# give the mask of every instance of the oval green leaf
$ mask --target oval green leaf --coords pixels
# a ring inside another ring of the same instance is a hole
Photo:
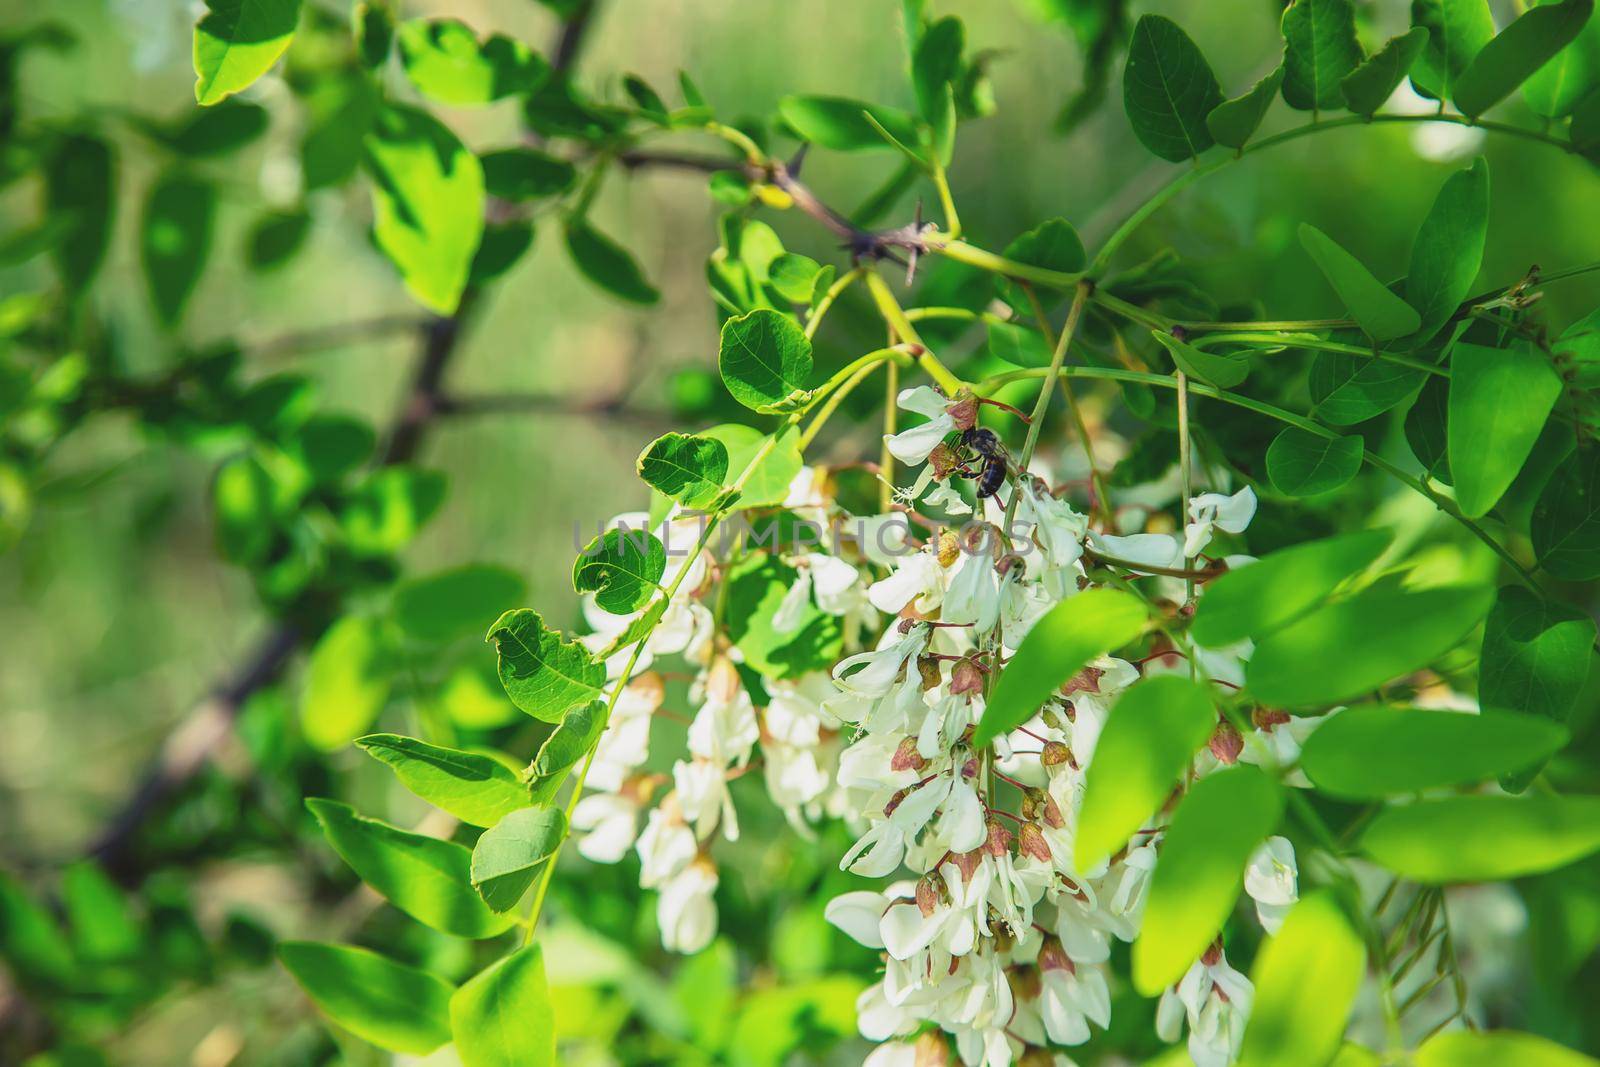
[[[451,999],[449,1007],[450,1026],[463,1067],[555,1067],[555,1021],[539,944],[533,944],[501,959],[464,984]]]
[[[1216,142],[1230,148],[1242,149],[1259,126],[1274,99],[1280,90],[1284,76],[1284,67],[1280,65],[1240,96],[1226,100],[1213,108],[1206,117],[1206,125]]]
[[[1541,567],[1554,577],[1570,581],[1588,581],[1600,576],[1600,447],[1585,444],[1570,455],[1559,465],[1540,495],[1534,509],[1531,526],[1532,545]]]
[[[725,322],[721,331],[718,364],[723,382],[735,399],[748,408],[764,414],[783,410],[805,396],[804,386],[813,369],[812,344],[790,315],[763,307]]]
[[[584,220],[575,218],[568,221],[564,233],[566,246],[574,263],[582,274],[595,284],[625,302],[646,306],[656,304],[661,294],[647,279],[635,258],[624,248]]]
[[[596,605],[613,614],[630,614],[647,604],[655,593],[666,566],[666,551],[660,540],[648,530],[627,530],[612,528],[588,544],[574,563],[573,588],[580,593],[594,592]]]
[[[301,727],[307,741],[322,751],[332,751],[348,744],[370,728],[389,699],[392,676],[391,656],[380,620],[352,614],[337,621],[323,634],[309,656],[300,706]]]
[[[560,808],[548,806],[525,808],[511,812],[480,836],[472,852],[471,865],[472,884],[492,910],[505,913],[514,907],[535,879],[544,863],[550,859],[565,837],[567,828],[565,812]]]
[[[1409,347],[1418,348],[1436,335],[1470,294],[1480,267],[1487,234],[1490,185],[1487,163],[1480,157],[1467,170],[1454,173],[1444,182],[1414,240],[1405,288],[1408,303],[1418,310],[1422,322],[1416,333],[1406,340]]]
[[[279,959],[316,1005],[330,1020],[364,1040],[389,1051],[421,1056],[430,1053],[451,1040],[449,1009],[454,987],[432,973],[393,961],[367,949],[346,945],[289,940],[278,945]]]
[[[1077,871],[1090,871],[1118,849],[1162,807],[1198,749],[1206,743],[1217,723],[1217,713],[1205,689],[1182,675],[1159,675],[1137,682],[1118,697],[1097,741],[1086,774],[1085,789],[1076,833],[1074,858]]]
[[[496,759],[484,755],[433,745],[414,738],[391,734],[375,734],[358,739],[356,744],[370,755],[388,765],[407,789],[422,799],[469,824],[484,827],[493,826],[508,814],[531,804],[529,791],[512,771]]]
[[[674,433],[666,434],[650,444],[639,456],[636,465],[640,477],[647,485],[689,508],[702,508],[710,504],[722,490],[729,471],[729,456],[727,446],[712,437]]]
[[[1242,763],[1197,781],[1179,806],[1166,833],[1151,880],[1141,930],[1132,952],[1134,986],[1142,995],[1153,996],[1177,982],[1219,933],[1242,888],[1244,870],[1254,849],[1276,828],[1283,804],[1281,788],[1257,768]]]
[[[1282,88],[1283,99],[1291,107],[1302,111],[1337,110],[1344,106],[1340,83],[1362,62],[1363,53],[1356,34],[1354,9],[1349,0],[1299,0],[1284,11],[1280,22],[1285,44],[1285,75]]]
[[[605,680],[605,669],[578,643],[565,640],[560,632],[546,627],[538,613],[527,608],[505,612],[490,629],[486,639],[495,643],[498,655],[498,674],[507,693],[519,708],[542,721],[558,723],[569,709],[596,699]]]
[[[1267,471],[1272,484],[1279,492],[1292,497],[1312,496],[1338,489],[1351,481],[1359,472],[1364,452],[1364,440],[1359,435],[1327,436],[1292,426],[1282,430],[1269,447],[1266,456]]]
[[[210,252],[217,195],[214,184],[182,173],[164,176],[151,190],[146,204],[141,226],[141,247],[144,270],[157,319],[168,328],[177,324],[203,272]]]
[[[1376,53],[1369,57],[1341,80],[1340,87],[1344,102],[1354,113],[1370,117],[1386,102],[1409,72],[1428,42],[1428,31],[1422,27],[1413,27],[1406,33],[1392,38]]]
[[[1170,354],[1178,370],[1191,377],[1224,389],[1233,387],[1243,382],[1249,373],[1250,366],[1247,358],[1214,354],[1182,341],[1165,331],[1153,330],[1152,335]]]
[[[908,113],[892,108],[868,104],[857,100],[831,96],[786,96],[779,101],[778,110],[780,117],[803,139],[825,148],[841,151],[852,151],[893,147],[878,130],[879,126],[902,145],[915,146],[918,142],[916,122]]]
[[[1562,382],[1546,360],[1526,342],[1502,349],[1458,342],[1451,349],[1451,380],[1448,397],[1447,446],[1449,463],[1459,508],[1470,518],[1486,514],[1506,491],[1527,459],[1562,389]]]
[[[1460,76],[1454,87],[1454,101],[1463,114],[1475,118],[1511,93],[1578,36],[1593,12],[1594,0],[1565,0],[1560,3],[1539,5],[1528,10],[1482,47]]]
[[[301,0],[206,0],[207,13],[196,26],[193,44],[193,65],[196,75],[195,98],[202,105],[213,105],[252,84],[270,69],[289,46],[298,21]]]
[[[429,642],[445,642],[481,630],[483,621],[497,617],[526,595],[526,584],[518,573],[506,567],[479,563],[463,565],[405,581],[396,588],[393,604],[394,618],[410,637]]]
[[[1366,800],[1480,782],[1542,762],[1566,743],[1566,729],[1543,719],[1488,711],[1478,714],[1365,704],[1332,715],[1304,742],[1300,766],[1320,791],[1343,799]]]
[[[481,43],[470,26],[456,19],[412,19],[401,24],[398,37],[403,70],[420,93],[439,102],[457,106],[486,104],[508,96],[526,94],[536,89],[550,73],[549,64],[519,41],[497,33]]]
[[[1428,800],[1383,810],[1368,826],[1360,840],[1361,848],[1378,864],[1403,877],[1427,884],[1502,881],[1560,868],[1600,849],[1600,797],[1569,797],[1541,794],[1523,797],[1480,795]]]
[[[1518,1067],[1600,1067],[1600,1061],[1564,1047],[1537,1035],[1512,1031],[1449,1030],[1435,1035],[1423,1043],[1414,1054],[1414,1067],[1503,1067],[1514,1064]]]
[[[1366,952],[1364,943],[1328,890],[1307,895],[1290,909],[1279,931],[1263,945],[1250,974],[1256,993],[1240,1051],[1240,1061],[1252,1067],[1298,1067],[1328,1063],[1336,1053],[1365,974]]]
[[[1205,119],[1222,101],[1220,85],[1200,50],[1177,24],[1162,16],[1144,15],[1134,27],[1124,71],[1124,108],[1137,137],[1153,154],[1174,163],[1198,156],[1215,142]]]
[[[1149,624],[1149,611],[1140,599],[1116,589],[1089,589],[1056,605],[1035,624],[1002,672],[976,729],[973,745],[980,748],[1032,718],[1052,695],[1090,660],[1125,645],[1144,632]]]
[[[1299,232],[1301,242],[1358,324],[1373,339],[1380,342],[1407,335],[1417,330],[1421,321],[1417,312],[1380,282],[1351,254],[1315,227],[1302,223]]]

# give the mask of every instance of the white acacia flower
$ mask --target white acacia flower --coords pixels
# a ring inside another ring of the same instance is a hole
[[[644,830],[640,833],[636,846],[641,862],[640,885],[648,889],[659,886],[686,868],[698,854],[698,845],[694,832],[678,812],[676,798],[670,798],[649,813]]]
[[[684,817],[694,829],[695,836],[700,842],[709,839],[720,823],[727,841],[737,840],[739,835],[737,816],[728,788],[723,764],[705,759],[696,759],[691,761],[678,760],[673,767],[675,793]]]
[[[714,898],[719,879],[716,869],[708,860],[701,858],[683,869],[662,886],[657,906],[657,914],[663,946],[667,950],[687,954],[697,953],[709,945],[717,930],[718,913]]]
[[[900,408],[927,416],[928,421],[895,434],[886,436],[885,441],[892,455],[901,463],[912,466],[923,463],[935,447],[949,434],[955,430],[954,419],[948,411],[951,401],[929,385],[901,390],[896,401]]]
[[[1050,1040],[1061,1045],[1078,1045],[1090,1040],[1090,1021],[1103,1029],[1109,1025],[1111,1013],[1110,993],[1103,967],[1088,963],[1075,963],[1067,958],[1059,944],[1042,950],[1039,959],[1041,986],[1038,1010]]]
[[[841,868],[869,877],[884,877],[900,866],[907,848],[928,823],[950,792],[952,781],[949,776],[940,776],[913,790],[900,800],[888,817],[875,822],[847,852],[840,864]]]
[[[921,498],[924,504],[939,508],[947,514],[961,516],[973,514],[973,509],[953,486],[948,482],[937,482],[932,489]]]
[[[1290,908],[1298,899],[1296,858],[1292,844],[1282,836],[1270,836],[1252,855],[1244,877],[1244,889],[1256,903],[1258,919],[1268,934],[1276,934]]]
[[[803,815],[804,807],[821,796],[830,784],[830,777],[818,762],[816,753],[812,748],[772,743],[763,746],[764,764],[764,779],[769,795],[777,807],[783,811],[789,824],[807,838],[814,836]]]
[[[874,583],[867,589],[867,596],[873,607],[887,615],[898,615],[909,606],[924,615],[931,613],[942,603],[949,580],[947,571],[931,551],[925,550],[895,559],[893,572],[889,576]]]
[[[1173,535],[1161,533],[1141,533],[1123,536],[1092,532],[1088,535],[1091,546],[1107,555],[1139,564],[1162,567],[1180,567],[1184,561],[1183,544]]]
[[[583,796],[574,808],[571,822],[572,830],[584,834],[576,841],[579,853],[593,862],[618,863],[634,845],[636,839],[639,808],[637,801],[629,795],[611,792],[592,792]]]
[[[898,899],[909,894],[882,893],[862,890],[844,893],[830,900],[824,910],[825,920],[865,947],[872,949],[884,949],[885,945],[880,929],[880,924],[886,909]]]
[[[1034,525],[1033,536],[1040,546],[1048,565],[1053,568],[1065,568],[1075,565],[1083,554],[1083,541],[1088,532],[1088,517],[1075,511],[1068,502],[1052,496],[1038,483],[1025,478],[1017,516]]]
[[[1335,709],[1322,716],[1291,716],[1286,713],[1268,713],[1257,717],[1256,729],[1245,733],[1244,746],[1239,758],[1240,762],[1267,767],[1295,767],[1283,780],[1286,784],[1303,788],[1310,788],[1311,782],[1297,766],[1304,742],[1318,727],[1342,709]]]
[[[1188,1051],[1197,1067],[1225,1067],[1236,1058],[1253,1000],[1253,987],[1247,978],[1228,964],[1220,947],[1215,947],[1190,968],[1176,988],[1165,990],[1158,1005],[1156,1024],[1157,1033],[1164,1041],[1173,1042],[1180,1036],[1182,1023],[1186,1018],[1189,1026]]]
[[[761,734],[753,703],[732,662],[720,658],[710,670],[705,687],[705,701],[690,724],[687,741],[690,753],[724,767],[731,763],[744,764]]]
[[[985,551],[963,552],[955,567],[944,596],[940,618],[945,622],[974,625],[976,633],[986,633],[992,629],[999,617],[1001,608],[1001,579],[992,556]]]
[[[1185,529],[1184,556],[1190,558],[1197,556],[1211,541],[1214,528],[1236,534],[1244,531],[1254,517],[1257,507],[1257,499],[1252,489],[1248,485],[1230,496],[1217,493],[1206,493],[1193,498],[1188,505],[1189,520]]]

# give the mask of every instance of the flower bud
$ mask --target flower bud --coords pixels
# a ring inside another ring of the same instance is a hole
[[[939,876],[935,873],[930,873],[923,876],[917,883],[915,889],[915,900],[920,912],[924,918],[931,917],[938,908],[941,894],[935,881]]]
[[[937,658],[931,655],[923,655],[918,657],[917,666],[921,680],[921,689],[925,692],[938,688],[942,683],[942,676],[940,662]]]
[[[1041,764],[1048,769],[1071,763],[1072,757],[1067,745],[1059,741],[1049,741],[1044,744],[1040,756]]]
[[[1200,962],[1206,966],[1215,966],[1221,959],[1224,951],[1220,937],[1209,945],[1202,956]]]
[[[1100,693],[1100,680],[1105,673],[1103,669],[1092,666],[1085,666],[1076,673],[1065,683],[1060,687],[1060,692],[1064,695],[1069,695],[1080,692],[1084,692],[1096,694]]]
[[[938,536],[937,558],[942,567],[949,568],[959,559],[961,553],[960,542],[956,534],[949,530],[941,530]]]
[[[1044,795],[1043,820],[1046,824],[1055,829],[1062,829],[1065,825],[1065,821],[1062,813],[1054,797],[1047,792]]]
[[[891,759],[890,766],[891,771],[899,772],[907,770],[920,771],[927,765],[927,760],[923,758],[917,750],[917,742],[916,738],[908,736],[901,741]]]
[[[962,764],[962,776],[966,779],[976,779],[979,769],[977,757],[970,757]]]
[[[1015,1002],[1030,1001],[1038,997],[1042,989],[1039,971],[1032,967],[1011,967],[1006,970],[1006,977]]]
[[[1069,973],[1075,973],[1075,967],[1059,939],[1053,936],[1046,936],[1040,949],[1037,960],[1038,967],[1042,970],[1065,970]]]
[[[982,861],[982,847],[963,853],[955,854],[951,857],[962,877],[963,885],[970,883]]]
[[[742,689],[742,684],[736,667],[732,661],[726,657],[718,657],[711,665],[706,684],[706,693],[708,698],[724,704],[732,704]]]
[[[1052,856],[1051,851],[1039,826],[1033,822],[1023,823],[1020,830],[1019,849],[1021,853],[1032,857],[1044,863],[1050,863]]]
[[[996,819],[991,818],[988,822],[987,829],[987,839],[984,846],[991,856],[998,858],[1005,856],[1009,851],[1014,836]]]
[[[1218,724],[1209,741],[1209,750],[1222,764],[1229,765],[1236,763],[1243,747],[1243,739],[1237,728],[1229,720],[1222,720]]]
[[[1291,721],[1291,716],[1286,712],[1279,710],[1257,707],[1252,712],[1252,723],[1257,729],[1266,730],[1279,725],[1284,725]]]
[[[952,671],[950,690],[952,694],[982,693],[984,686],[983,672],[970,656],[957,662]]]

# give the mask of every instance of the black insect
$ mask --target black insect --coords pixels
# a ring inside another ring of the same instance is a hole
[[[977,479],[977,499],[983,499],[995,495],[1004,483],[1008,463],[1007,454],[997,435],[985,428],[973,427],[962,432],[962,443],[982,460],[982,468],[977,472],[968,475]]]

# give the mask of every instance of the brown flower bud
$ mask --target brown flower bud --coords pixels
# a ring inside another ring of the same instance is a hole
[[[1052,768],[1069,763],[1072,757],[1068,746],[1059,741],[1049,741],[1044,744],[1040,756],[1042,765],[1047,768]]]
[[[901,741],[891,759],[890,766],[891,771],[899,772],[907,770],[920,771],[927,765],[927,761],[920,754],[917,750],[917,742],[916,738],[908,736]]]
[[[979,770],[977,757],[969,757],[964,763],[962,767],[962,777],[968,779],[976,779]]]
[[[1236,763],[1243,747],[1243,739],[1239,731],[1230,721],[1222,720],[1218,724],[1209,742],[1209,750],[1222,764],[1230,765]]]
[[[1220,938],[1211,943],[1207,948],[1201,958],[1200,962],[1206,966],[1214,966],[1221,960],[1223,951],[1223,946]]]
[[[1291,721],[1291,717],[1287,712],[1263,707],[1257,707],[1252,712],[1252,723],[1257,729],[1266,730],[1272,727],[1286,724]]]
[[[924,918],[930,917],[937,909],[940,901],[940,890],[935,881],[938,875],[930,873],[918,880],[915,889],[915,898],[917,906]]]
[[[936,688],[943,682],[940,662],[935,656],[925,654],[918,657],[917,666],[921,680],[921,690],[926,692]]]
[[[1069,973],[1075,973],[1075,967],[1059,939],[1053,936],[1048,936],[1044,939],[1037,958],[1037,964],[1041,970],[1065,970]]]
[[[1054,797],[1047,792],[1044,794],[1043,821],[1052,828],[1060,829],[1065,826],[1064,817]]]
[[[1049,863],[1052,857],[1052,853],[1040,827],[1035,822],[1028,822],[1023,824],[1020,830],[1019,849],[1021,853],[1032,857],[1044,863]]]
[[[952,670],[950,690],[952,694],[982,693],[984,686],[984,677],[981,669],[971,656],[958,661]]]
[[[970,883],[982,861],[982,847],[964,853],[954,854],[952,859],[960,873],[964,885]]]
[[[1006,976],[1015,1001],[1032,1001],[1043,991],[1039,971],[1033,967],[1015,966],[1007,969]]]
[[[996,819],[990,818],[987,827],[987,839],[984,847],[992,857],[999,858],[1008,853],[1014,836]]]
[[[1064,695],[1069,695],[1080,692],[1084,692],[1096,694],[1100,693],[1100,681],[1105,673],[1103,669],[1092,666],[1085,666],[1065,682],[1060,688],[1060,692]]]
[[[951,416],[956,429],[965,431],[974,427],[976,423],[978,407],[977,398],[967,390],[962,390],[957,396],[955,402],[946,407],[946,412]]]
[[[938,537],[937,559],[942,567],[948,568],[955,564],[961,555],[960,542],[955,533],[949,530],[940,530]]]

